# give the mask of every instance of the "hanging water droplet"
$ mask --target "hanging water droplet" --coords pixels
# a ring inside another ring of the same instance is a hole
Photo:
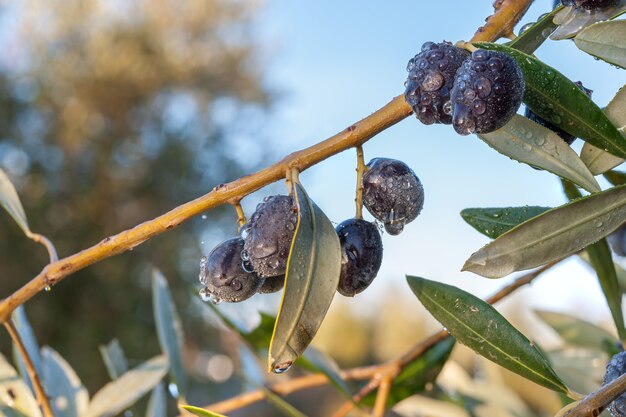
[[[211,300],[211,296],[209,292],[207,287],[206,287],[199,291],[199,294],[201,298],[204,302],[208,302]]]
[[[50,285],[46,285],[44,288],[44,291],[49,292],[50,292],[52,288],[51,287]]]
[[[292,363],[291,361],[287,361],[279,364],[275,364],[273,368],[273,372],[277,374],[280,374],[285,372],[289,370],[292,365]]]
[[[244,249],[241,253],[241,259],[244,261],[249,261],[250,259],[250,257],[248,251]]]
[[[532,27],[535,23],[536,22],[529,22],[531,23],[524,24],[520,29],[518,33],[518,35],[521,35],[526,31]]]
[[[212,295],[210,299],[213,304],[216,305],[220,304],[222,300],[218,297],[214,295]]]
[[[275,257],[268,259],[268,266],[269,264],[270,268],[275,269],[279,267],[280,263],[280,261]]]
[[[240,233],[240,237],[245,240],[249,234],[250,228],[246,226],[245,226],[241,229]]]
[[[172,397],[177,398],[180,396],[179,391],[177,385],[173,383],[169,383],[171,384],[168,384],[168,390]]]
[[[202,220],[206,220],[207,219],[207,215],[205,214],[204,214],[201,216]]]

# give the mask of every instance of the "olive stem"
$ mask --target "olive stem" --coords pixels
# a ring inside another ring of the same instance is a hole
[[[234,207],[236,211],[237,215],[237,220],[239,228],[239,231],[247,222],[246,217],[242,207],[239,200],[237,202],[232,204]]]
[[[28,232],[27,237],[32,240],[43,245],[48,252],[49,258],[51,263],[58,261],[58,255],[56,249],[54,245],[46,236],[36,233]]]
[[[566,417],[574,417],[599,416],[602,411],[613,401],[626,392],[626,374],[623,374],[611,382],[602,386],[597,390],[583,398],[579,403],[565,414]]]
[[[390,374],[382,377],[378,389],[375,402],[373,413],[373,417],[384,417],[386,406],[394,376]]]
[[[42,409],[44,417],[55,417],[51,407],[48,396],[46,394],[32,360],[15,326],[11,320],[4,322],[4,324],[23,361],[32,384],[39,404]]]
[[[367,168],[364,162],[364,156],[363,149],[361,145],[356,147],[357,158],[356,179],[356,195],[355,199],[356,207],[356,212],[355,219],[362,219],[362,215],[363,203],[362,199],[363,195],[363,176]]]

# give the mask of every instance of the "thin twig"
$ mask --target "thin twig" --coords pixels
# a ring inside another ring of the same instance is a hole
[[[237,214],[237,218],[239,229],[241,229],[246,223],[247,222],[245,214],[239,200],[235,203],[232,203],[235,209]]]
[[[58,255],[55,247],[51,241],[45,236],[37,233],[29,232],[27,235],[28,238],[34,241],[43,245],[46,249],[48,251],[50,262],[51,263],[58,261]]]
[[[17,330],[12,321],[8,320],[4,324],[12,340],[15,344],[23,361],[31,381],[39,404],[42,409],[44,417],[54,417],[54,415],[48,398],[36,370],[31,358]]]
[[[356,181],[356,195],[355,200],[356,208],[356,212],[355,219],[362,219],[362,213],[363,203],[362,199],[363,193],[363,184],[362,179],[365,172],[366,168],[364,161],[364,155],[362,146],[357,146],[356,149],[357,156]]]
[[[626,392],[626,374],[622,374],[622,375],[608,384],[604,385],[594,392],[588,395],[583,399],[564,416],[568,417],[586,417],[590,416],[595,417],[599,416],[602,411],[613,401]]]
[[[392,376],[390,375],[383,378],[380,383],[377,393],[373,413],[373,417],[384,417],[385,412],[388,398],[393,380]]]

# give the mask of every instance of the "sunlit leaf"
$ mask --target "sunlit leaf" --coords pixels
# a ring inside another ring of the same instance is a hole
[[[153,389],[147,407],[145,417],[167,417],[167,411],[166,394],[162,382]]]
[[[623,163],[624,159],[616,156],[612,154],[594,146],[589,143],[585,143],[581,152],[581,158],[595,176],[602,173]],[[622,87],[603,111],[607,117],[618,129],[621,134],[626,136],[626,88]]]
[[[310,371],[316,372],[320,372],[327,376],[333,385],[347,398],[351,400],[352,394],[352,390],[341,376],[340,373],[340,369],[335,361],[330,357],[321,351],[313,347],[309,347],[299,359],[296,363],[301,367]]]
[[[532,206],[524,206],[522,207],[484,208],[467,208],[461,211],[460,215],[467,223],[479,232],[493,239],[498,237],[520,224],[552,208],[548,207]]]
[[[459,341],[486,358],[528,379],[555,391],[567,393],[568,389],[554,372],[548,362],[534,345],[491,306],[480,299],[456,287],[417,277],[408,276],[407,280],[412,290],[429,312]]]
[[[599,185],[589,170],[572,148],[553,131],[520,115],[514,115],[512,119],[503,127],[493,132],[477,136],[494,149],[504,155],[521,162],[544,169],[578,184],[590,192],[600,191]]]
[[[24,306],[22,305],[17,308],[13,313],[11,318],[31,360],[38,375],[42,374],[41,358],[39,346],[25,312]],[[20,374],[32,390],[32,383],[29,376],[22,357],[14,344],[13,347],[14,353],[13,355]]]
[[[528,54],[532,54],[550,35],[558,26],[553,22],[554,16],[562,9],[561,5],[546,15],[532,26],[522,33],[507,46],[519,50]]]
[[[46,393],[48,395],[55,417],[81,417],[88,407],[89,397],[87,390],[82,384],[79,377],[70,365],[54,350],[44,345],[41,351],[42,364],[43,372],[42,377]]]
[[[171,381],[176,385],[179,393],[184,397],[186,394],[186,378],[183,365],[182,354],[183,340],[182,325],[178,315],[168,286],[167,281],[160,271],[153,269],[152,280],[152,292],[153,310],[159,342],[162,350],[168,357],[170,368]]]
[[[110,378],[114,380],[123,374],[128,371],[128,364],[127,359],[121,346],[117,339],[114,339],[106,345],[99,346],[99,350],[104,362]]]
[[[575,317],[560,313],[540,310],[536,312],[540,318],[556,331],[563,340],[572,346],[590,348],[602,351],[605,351],[606,345],[618,343],[615,337],[603,329],[591,323]]]
[[[580,250],[613,232],[626,220],[626,186],[621,186],[588,196],[548,211],[521,224],[502,235],[470,256],[462,270],[467,270],[489,278],[499,278],[516,271],[528,269],[561,259]]]
[[[453,337],[448,337],[428,349],[418,358],[406,366],[394,380],[389,393],[387,404],[390,407],[403,400],[408,397],[424,391],[429,383],[434,383],[449,357],[456,342]],[[361,401],[365,405],[373,406],[376,398],[376,393],[372,392]]]
[[[27,218],[20,200],[16,190],[6,173],[0,167],[0,205],[8,212],[18,225],[27,235],[31,233],[28,224]]]
[[[0,353],[0,394],[0,415],[34,417],[41,417],[41,412],[36,401],[27,385],[18,375],[14,368],[8,363],[4,357]]]
[[[564,7],[555,17],[554,22],[559,25],[556,31],[549,38],[556,40],[568,39],[573,37],[585,28],[598,22],[615,18],[622,14],[626,11],[626,0],[618,0],[607,7],[598,7],[587,10],[570,6]]]
[[[549,66],[532,56],[528,55],[504,45],[491,43],[475,43],[476,47],[504,52],[516,60],[523,72],[526,86],[524,96],[524,103],[539,116],[571,134],[613,154],[622,158],[626,157],[626,139],[617,129],[597,105],[575,84],[555,69]]]
[[[181,405],[182,408],[191,413],[199,417],[226,417],[224,415],[212,412],[199,407],[188,405]]]
[[[111,417],[116,415],[130,406],[156,386],[163,378],[167,374],[168,368],[167,356],[162,355],[151,359],[125,373],[117,379],[107,384],[95,394],[90,403],[88,409],[82,417]]]
[[[595,57],[622,68],[626,68],[626,21],[622,20],[615,20],[598,23],[590,26],[581,31],[574,39],[576,46],[580,49]]]
[[[287,417],[306,417],[306,415],[301,412],[277,395],[267,388],[261,387],[261,388],[265,395],[267,402],[274,406],[280,413]]]
[[[309,344],[318,330],[335,294],[339,279],[341,264],[341,255],[340,244],[334,226],[322,211],[310,200],[302,186],[294,179],[294,195],[299,209],[299,217],[288,261],[283,296],[271,341],[268,358],[269,369],[275,372],[283,372],[299,357]]]

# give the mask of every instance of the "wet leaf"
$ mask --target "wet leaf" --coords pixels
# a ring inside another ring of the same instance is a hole
[[[549,38],[556,40],[568,39],[573,37],[585,28],[598,22],[615,18],[622,14],[626,11],[626,0],[618,0],[616,3],[607,7],[597,8],[590,10],[585,10],[577,9],[572,6],[564,7],[555,17],[554,22],[559,25],[556,31]]]
[[[597,105],[575,84],[555,69],[533,57],[504,45],[483,42],[473,44],[481,48],[503,52],[515,59],[523,72],[526,86],[524,96],[524,103],[539,116],[559,127],[571,134],[613,154],[622,158],[626,157],[626,139],[617,129]]]
[[[590,192],[600,191],[599,185],[589,170],[572,148],[553,131],[520,115],[514,115],[512,119],[503,127],[491,133],[478,135],[478,137],[494,149],[504,155],[521,162],[544,169],[571,181],[579,185]]]
[[[294,181],[294,194],[299,210],[299,217],[288,261],[284,292],[271,341],[268,358],[269,369],[275,372],[285,371],[304,351],[315,335],[332,301],[338,284],[341,265],[341,253],[339,240],[334,227],[328,218],[309,198],[299,182]]]
[[[594,146],[589,143],[585,143],[581,152],[581,158],[595,176],[602,173],[623,163],[623,159]],[[603,111],[607,117],[619,131],[624,136],[626,136],[626,88],[622,87]]]
[[[404,368],[400,374],[395,378],[388,397],[387,404],[390,407],[403,400],[411,396],[424,391],[429,383],[434,383],[450,355],[455,344],[456,340],[452,337],[448,337],[428,349],[417,359]],[[370,406],[374,405],[376,397],[376,392],[372,392],[363,399],[360,403]]]
[[[167,411],[166,394],[162,382],[153,389],[147,407],[145,417],[167,417]]]
[[[168,357],[170,368],[170,374],[171,380],[177,387],[178,391],[183,398],[186,394],[186,378],[184,370],[182,355],[182,350],[184,342],[181,323],[168,286],[167,281],[161,272],[157,269],[153,269],[152,280],[152,294],[153,310],[159,342],[162,350]]]
[[[338,390],[342,394],[351,401],[352,399],[352,390],[341,376],[340,373],[340,368],[334,360],[323,352],[313,347],[309,347],[299,359],[296,363],[303,368],[313,372],[320,372],[327,376],[331,382]]]
[[[543,43],[558,26],[553,23],[554,16],[562,9],[561,5],[545,16],[524,32],[510,43],[509,47],[519,50],[528,54],[532,54]]]
[[[199,417],[226,417],[226,416],[206,410],[202,408],[189,405],[181,405],[182,408],[191,413]]]
[[[595,349],[601,351],[605,351],[606,343],[614,344],[618,341],[609,333],[603,329],[591,323],[572,316],[560,313],[539,310],[535,313],[552,328],[554,329],[565,342],[573,346]]]
[[[0,415],[34,417],[41,417],[41,412],[36,401],[26,383],[20,378],[15,370],[0,353],[0,391],[3,395],[0,395]]]
[[[88,409],[82,417],[111,417],[116,415],[130,406],[152,389],[160,382],[167,373],[168,369],[167,357],[163,355],[153,358],[127,372],[115,380],[107,384],[95,394],[90,403]]]
[[[273,406],[282,414],[287,417],[306,417],[306,415],[301,412],[274,393],[270,390],[262,386],[261,388],[265,395],[267,402]]]
[[[576,46],[583,51],[595,57],[622,68],[626,68],[626,21],[622,20],[616,20],[594,24],[586,28],[577,35],[574,39]]]
[[[128,364],[127,359],[121,346],[117,339],[114,339],[106,345],[99,346],[99,350],[104,362],[110,378],[114,380],[123,374],[128,371]]]
[[[522,207],[484,208],[467,208],[461,211],[460,215],[467,223],[479,232],[493,239],[510,230],[516,226],[552,208],[548,207],[532,206],[524,206]]]
[[[465,344],[477,353],[507,369],[554,391],[568,393],[567,388],[553,370],[546,359],[532,343],[489,304],[474,296],[456,287],[417,277],[408,276],[407,280],[412,290],[429,312],[461,343]]]
[[[0,203],[11,216],[27,236],[31,233],[28,223],[26,215],[16,190],[9,178],[4,170],[0,169]]]
[[[43,370],[42,377],[44,386],[54,412],[55,417],[81,417],[88,407],[89,401],[89,395],[73,368],[54,350],[46,346],[41,349],[42,366]]]
[[[25,312],[24,306],[22,305],[15,310],[12,315],[12,320],[31,360],[38,375],[42,375],[41,359],[39,346]],[[20,374],[32,390],[32,384],[23,360],[16,347],[13,343],[13,355]]]
[[[561,259],[580,250],[613,232],[626,220],[626,186],[621,186],[588,196],[548,211],[521,224],[502,235],[470,256],[462,270],[467,270],[488,278],[499,278],[516,271],[528,269]]]

